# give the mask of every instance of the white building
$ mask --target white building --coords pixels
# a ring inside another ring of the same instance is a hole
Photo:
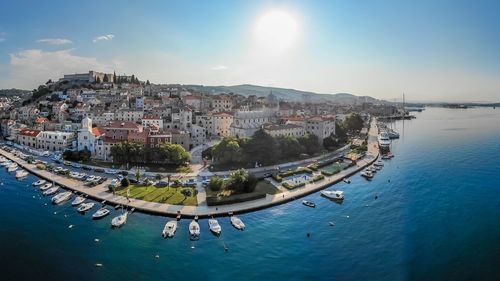
[[[256,111],[238,111],[235,113],[233,121],[231,125],[230,131],[230,135],[242,138],[246,137],[250,137],[266,123],[274,123],[275,119],[276,110],[268,108],[267,109]]]
[[[89,118],[84,118],[82,121],[82,128],[78,131],[77,146],[77,151],[85,150],[89,150],[93,158],[96,154],[97,150],[97,143],[105,134],[98,127],[92,128],[92,120]]]
[[[117,120],[122,121],[139,122],[141,121],[145,113],[141,110],[136,110],[122,109],[117,111],[116,111],[114,115],[116,121]]]
[[[75,140],[75,136],[73,132],[51,131],[42,131],[40,135],[38,136],[37,141],[37,148],[45,150],[54,151],[64,151],[72,148],[73,142]]]
[[[304,137],[307,133],[304,127],[299,125],[291,124],[266,124],[264,125],[263,126],[263,130],[270,135],[274,137],[287,136],[293,137],[297,138]]]
[[[318,138],[321,145],[324,139],[335,133],[335,117],[327,115],[328,116],[317,116],[307,119],[306,124],[306,131],[310,134],[316,135]]]
[[[160,129],[163,129],[163,119],[160,117],[156,115],[145,115],[142,119],[142,124],[144,128],[148,127],[152,125],[156,126]]]

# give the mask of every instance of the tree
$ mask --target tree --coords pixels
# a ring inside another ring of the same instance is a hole
[[[334,150],[338,148],[339,144],[336,137],[333,135],[331,135],[324,139],[323,140],[323,147],[328,150]]]
[[[137,169],[136,173],[135,174],[136,181],[139,182],[141,177],[141,174],[139,170]]]
[[[344,128],[349,132],[359,132],[363,127],[363,120],[359,114],[355,113],[354,113],[349,116],[348,116],[344,122]]]
[[[309,134],[307,136],[299,138],[298,140],[300,144],[304,147],[306,153],[310,155],[312,155],[320,151],[321,148],[319,142],[317,135]]]
[[[128,178],[126,177],[124,177],[121,181],[121,186],[124,187],[128,187],[130,184],[130,182]]]
[[[239,160],[242,160],[242,150],[237,139],[233,137],[224,137],[222,141],[213,148],[212,153],[213,157],[220,163],[232,163]]]
[[[112,81],[113,80],[112,82],[115,84],[117,83],[117,78],[116,73],[114,70],[113,75]]]
[[[300,154],[304,152],[304,149],[297,139],[293,137],[289,136],[282,136],[277,138],[278,146],[279,144],[280,159],[291,159],[296,158],[301,155]]]
[[[100,77],[97,76],[96,80],[96,84],[97,82],[98,84],[102,82],[101,81]]]
[[[221,178],[217,176],[213,176],[212,178],[211,176],[208,186],[212,191],[219,191],[223,188],[224,184],[224,180]]]
[[[251,139],[246,142],[243,147],[244,147],[245,158],[253,164],[256,163],[267,165],[275,162],[277,158],[277,154],[278,146],[275,139],[270,135],[261,129],[255,132]]]
[[[150,81],[148,79],[146,82],[146,85],[150,85]]]
[[[131,79],[131,83],[135,83],[135,76],[136,75],[132,74]]]
[[[107,74],[104,74],[102,82],[106,83],[109,82],[109,79]]]

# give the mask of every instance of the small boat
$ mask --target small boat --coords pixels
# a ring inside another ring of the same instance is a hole
[[[236,229],[240,230],[244,230],[246,226],[245,225],[242,221],[241,219],[236,216],[232,216],[230,217],[231,223]]]
[[[77,211],[83,213],[89,210],[94,207],[95,203],[91,202],[87,203],[82,203],[77,209]]]
[[[17,179],[21,179],[28,176],[28,172],[22,169],[17,171],[15,176]]]
[[[343,182],[347,183],[348,184],[352,183],[351,182],[351,180],[347,178],[343,178]]]
[[[14,166],[9,166],[7,170],[9,173],[12,172],[16,171],[18,168],[17,164]]]
[[[32,183],[33,186],[40,186],[45,184],[46,182],[46,180],[41,179],[37,181]]]
[[[52,187],[53,184],[51,183],[47,183],[45,184],[41,186],[40,185],[40,190],[44,191]]]
[[[106,216],[110,213],[110,210],[105,207],[103,207],[100,209],[92,215],[93,219],[98,219],[102,218]]]
[[[331,191],[324,190],[320,192],[323,196],[328,198],[332,200],[336,200],[340,201],[344,199],[344,196],[343,191],[337,191],[339,190]]]
[[[372,172],[367,170],[367,171],[362,172],[361,175],[362,176],[366,178],[366,179],[370,179],[374,177],[372,176],[374,176]]]
[[[197,221],[193,219],[189,225],[189,229],[190,237],[191,240],[195,240],[199,239],[200,233],[200,227]]]
[[[384,166],[383,162],[380,160],[377,161],[372,165],[377,166]]]
[[[59,189],[59,187],[57,186],[50,188],[42,193],[45,196],[55,194]]]
[[[387,160],[391,159],[391,157],[387,155],[383,155],[382,158],[382,159]]]
[[[314,203],[310,201],[304,200],[303,199],[302,204],[308,207],[314,208],[316,207],[315,203]]]
[[[209,227],[212,232],[217,235],[220,235],[222,230],[222,229],[217,220],[213,218],[208,220]]]
[[[10,165],[11,163],[12,165],[12,161],[11,160],[7,160],[7,161],[1,163],[0,165],[6,167]]]
[[[372,172],[372,173],[376,173],[377,169],[376,170],[375,166],[371,166],[369,167],[365,170]]]
[[[85,197],[81,196],[77,196],[72,202],[71,205],[73,206],[77,206],[81,204],[85,201]]]
[[[52,203],[57,205],[67,201],[70,200],[72,193],[69,191],[65,191],[67,192],[63,192],[56,195],[52,198]]]
[[[177,222],[176,220],[172,220],[168,222],[167,222],[163,229],[162,236],[165,238],[170,238],[174,236],[177,228]]]
[[[113,218],[111,222],[112,227],[113,227],[117,228],[122,226],[126,223],[128,216],[128,212],[124,212],[124,213],[120,215]]]

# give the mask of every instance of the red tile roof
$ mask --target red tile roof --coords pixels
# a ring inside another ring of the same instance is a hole
[[[19,130],[19,135],[29,136],[30,137],[34,137],[38,136],[41,132],[40,130],[28,129],[23,129]]]
[[[102,129],[103,128],[95,127],[93,128],[92,129],[92,134],[96,136],[99,136],[105,133],[104,132]]]

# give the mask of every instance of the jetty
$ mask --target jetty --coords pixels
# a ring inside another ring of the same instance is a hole
[[[205,218],[225,216],[229,213],[237,214],[249,212],[270,207],[277,205],[286,203],[316,192],[350,177],[376,161],[379,156],[379,151],[377,139],[378,134],[378,130],[375,117],[371,122],[368,134],[368,146],[366,155],[353,166],[341,171],[333,176],[328,176],[323,179],[313,183],[307,183],[305,186],[273,195],[268,194],[263,198],[229,205],[211,206],[206,205],[206,201],[199,202],[198,206],[189,206],[175,205],[145,201],[140,199],[130,198],[130,202],[125,196],[115,195],[109,191],[108,187],[111,182],[110,178],[103,183],[92,187],[85,186],[83,182],[59,175],[53,173],[45,170],[38,169],[35,164],[31,164],[0,148],[0,154],[16,163],[21,167],[38,177],[57,184],[69,190],[84,194],[98,202],[105,202],[110,205],[121,205],[127,208],[133,208],[138,211],[150,214],[166,216],[177,218],[183,217],[192,218],[196,217]]]

